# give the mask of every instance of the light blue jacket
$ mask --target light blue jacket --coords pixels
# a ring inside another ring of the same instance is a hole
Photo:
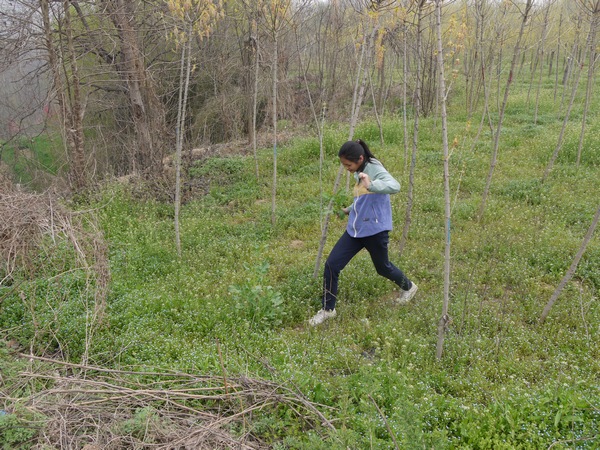
[[[362,184],[358,184],[359,177],[358,172],[353,174],[357,183],[354,189],[354,200],[349,209],[349,218],[347,226],[347,231],[351,237],[357,238],[371,236],[381,232],[392,230],[392,214],[390,198],[389,194],[397,193],[400,189],[400,183],[390,175],[381,163],[374,158],[365,165],[363,172],[369,176],[371,182],[368,191]]]

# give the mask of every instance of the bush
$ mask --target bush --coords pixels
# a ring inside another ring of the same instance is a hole
[[[251,329],[271,329],[281,325],[286,314],[284,307],[284,300],[279,292],[276,291],[272,286],[264,285],[265,277],[269,267],[269,263],[264,263],[254,268],[245,266],[246,273],[250,275],[243,284],[230,285],[229,291],[233,298],[235,311],[234,312],[238,319],[244,320]]]
[[[2,449],[9,450],[21,447],[25,447],[33,442],[33,440],[42,427],[42,422],[33,422],[33,417],[26,417],[22,411],[9,413],[1,409],[0,414],[0,445]]]

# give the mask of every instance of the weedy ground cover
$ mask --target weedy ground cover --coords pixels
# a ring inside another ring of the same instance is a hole
[[[50,138],[44,135],[41,135],[34,138],[22,138],[8,143],[0,142],[1,148],[1,157],[2,165],[10,172],[14,174],[14,178],[21,184],[31,186],[35,188],[41,188],[47,183],[47,179],[56,175],[61,167],[64,166],[62,142],[60,138]]]
[[[182,256],[178,259],[173,236],[173,206],[165,203],[137,199],[126,185],[111,185],[89,199],[85,206],[97,208],[109,247],[112,278],[105,322],[97,331],[89,353],[92,364],[123,369],[131,366],[196,373],[261,376],[294,387],[322,409],[337,431],[308,426],[284,408],[257,413],[248,430],[232,428],[233,433],[250,432],[278,449],[415,448],[505,449],[520,448],[597,448],[600,444],[600,239],[593,238],[573,278],[543,325],[538,322],[541,311],[570,264],[590,224],[600,197],[600,126],[590,118],[581,165],[576,165],[578,135],[570,133],[549,180],[540,181],[562,123],[558,116],[548,112],[534,125],[524,100],[516,97],[506,118],[489,201],[482,221],[476,218],[487,173],[492,139],[488,128],[474,143],[478,119],[451,115],[452,259],[450,322],[441,362],[435,359],[436,330],[442,304],[444,232],[440,123],[431,117],[422,119],[415,177],[415,201],[408,245],[400,257],[397,249],[404,220],[408,175],[398,117],[384,122],[384,144],[379,143],[379,130],[374,123],[362,123],[354,134],[370,144],[376,156],[402,181],[402,192],[393,197],[395,229],[391,234],[390,258],[420,285],[416,302],[406,307],[392,307],[393,285],[376,275],[367,254],[361,252],[341,274],[338,317],[320,328],[309,328],[306,321],[320,306],[320,279],[312,277],[325,210],[338,167],[336,152],[345,139],[345,126],[332,126],[325,131],[325,159],[320,166],[318,140],[307,135],[279,148],[276,226],[271,226],[270,179],[273,150],[259,152],[261,177],[256,180],[253,157],[209,158],[190,172],[210,186],[209,193],[185,203],[181,216]],[[73,325],[85,323],[85,310],[66,307],[59,316],[51,315],[54,294],[44,294],[49,306],[40,317],[52,324],[41,336],[19,297],[10,293],[2,300],[1,326],[22,342],[36,341],[39,349],[54,343],[69,360],[77,361],[84,351],[82,331]],[[36,292],[77,291],[77,273],[57,288],[49,279],[37,280]],[[345,222],[334,216],[331,220],[325,254],[344,230]],[[351,197],[344,188],[335,197],[336,208],[350,203]],[[12,425],[0,417],[0,431]]]

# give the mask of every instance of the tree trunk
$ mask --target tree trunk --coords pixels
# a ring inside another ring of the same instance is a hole
[[[64,16],[64,32],[66,36],[68,53],[67,58],[69,60],[71,73],[71,82],[66,81],[71,87],[72,97],[69,118],[70,125],[66,131],[68,141],[71,151],[71,176],[76,188],[81,189],[85,187],[87,183],[85,165],[84,135],[83,130],[83,122],[84,108],[82,104],[82,100],[79,74],[73,39],[73,29],[71,21],[70,6],[69,0],[63,0]]]
[[[272,66],[272,111],[273,141],[273,174],[272,185],[271,208],[271,223],[274,228],[276,224],[276,202],[277,180],[277,101],[278,51],[278,33],[275,29],[273,34],[274,42],[274,52]]]
[[[403,72],[402,91],[403,91],[402,108],[403,141],[404,145],[404,158],[403,175],[405,174],[408,166],[408,151],[409,147],[408,132],[407,103],[408,75],[408,36],[406,23],[404,23],[402,28],[403,30]]]
[[[249,143],[253,143],[255,128],[253,125],[253,90],[254,66],[253,62],[256,48],[256,38],[254,32],[255,27],[254,20],[251,16],[253,12],[249,12],[247,36],[244,31],[240,44],[240,48],[242,68],[242,74],[243,92],[248,94],[244,103],[244,121]]]
[[[508,101],[508,96],[513,79],[515,66],[520,52],[520,46],[526,24],[534,0],[527,0],[519,33],[515,46],[504,94],[503,102],[499,114],[499,118],[494,138],[494,145],[491,159],[489,172],[487,178],[486,183],[478,216],[478,221],[482,220],[491,183],[494,170],[497,163],[497,157],[499,145],[499,138],[501,133],[503,120],[505,111]]]
[[[480,0],[475,3],[475,47],[471,65],[467,74],[468,79],[465,102],[466,101],[468,117],[471,117],[479,99],[479,93],[480,89],[485,82],[480,75],[480,67],[484,67],[486,64],[483,50],[483,46],[485,26],[489,21],[486,15],[485,2]]]
[[[548,19],[551,3],[548,3],[545,10],[544,19],[544,25],[542,30],[542,34],[539,51],[540,59],[540,65],[537,86],[535,103],[534,124],[537,124],[540,92],[541,90],[543,71],[543,66],[545,47],[545,43],[547,35],[548,25]]]
[[[83,116],[83,108],[81,102],[80,82],[74,48],[68,1],[63,0],[64,15],[63,30],[67,38],[67,55],[58,56],[54,46],[52,26],[50,18],[50,0],[40,0],[40,5],[48,62],[53,79],[54,88],[62,122],[61,130],[63,134],[70,166],[70,179],[76,189],[82,189],[87,183],[85,171],[84,139],[82,122]],[[70,65],[71,77],[70,81],[66,72],[64,80],[61,72],[59,60],[68,61]],[[71,96],[68,89],[72,89]]]
[[[585,46],[583,55],[581,55],[581,59],[577,62],[578,69],[576,72],[571,92],[571,97],[566,111],[556,147],[545,170],[542,179],[542,183],[546,180],[552,170],[559,153],[562,148],[564,137],[568,124],[577,93],[580,80],[587,57],[587,52],[591,47],[595,33],[595,20],[592,19]]]
[[[490,42],[490,54],[492,54],[493,50],[498,50],[496,72],[496,78],[497,84],[496,89],[497,93],[496,97],[497,101],[497,109],[501,110],[500,98],[501,100],[501,76],[503,72],[504,50],[504,43],[506,39],[506,35],[504,27],[506,23],[506,18],[510,4],[510,2],[502,2],[501,8],[502,20],[498,19],[496,22],[497,27],[496,38]],[[516,59],[515,64],[516,66]]]
[[[555,59],[556,63],[556,68],[554,86],[554,95],[553,97],[555,103],[556,101],[558,90],[559,68],[561,43],[562,31],[563,18],[564,14],[562,8],[561,10],[559,21],[558,30]]]
[[[374,87],[371,73],[369,71],[369,86],[371,91],[371,95],[373,103],[373,112],[379,131],[380,145],[384,146],[384,140],[383,127],[381,117],[379,111],[378,113],[377,101],[375,93],[375,87]]]
[[[575,36],[571,52],[567,57],[562,80],[562,84],[563,90],[561,98],[560,110],[564,109],[564,104],[566,97],[568,82],[571,77],[573,66],[576,60],[579,47],[579,41],[581,33],[582,24],[583,20],[583,14],[581,11],[578,16],[577,24],[575,32]]]
[[[132,167],[134,172],[147,173],[156,173],[162,169],[162,161],[163,151],[162,136],[166,128],[164,120],[164,108],[155,94],[152,84],[147,75],[144,60],[144,56],[138,42],[137,32],[135,28],[135,3],[127,0],[105,0],[104,3],[110,18],[118,31],[121,45],[121,52],[122,58],[119,64],[119,71],[127,86],[127,90],[135,132]]]
[[[572,278],[576,270],[580,260],[584,253],[589,242],[600,219],[600,205],[592,221],[592,223],[588,230],[580,247],[580,248],[567,272],[561,281],[548,302],[545,307],[539,321],[544,322],[548,315],[552,307],[566,285]]]
[[[445,213],[445,233],[446,231],[444,266],[444,294],[442,310],[442,314],[438,323],[438,335],[436,357],[439,360],[442,356],[445,333],[450,320],[448,313],[449,309],[450,287],[450,252],[451,248],[450,231],[451,219],[450,196],[449,151],[447,125],[446,96],[446,90],[444,66],[442,36],[442,27],[441,23],[442,13],[442,0],[436,0],[437,57],[438,61],[439,81],[439,95],[441,102],[442,137],[443,147],[444,169],[443,175],[444,185]]]
[[[363,79],[359,86],[360,75],[362,70],[362,63],[365,52],[369,53],[372,49],[371,44],[365,43],[361,52],[360,64],[357,70],[357,76],[354,89],[351,118],[350,119],[350,126],[348,140],[353,139],[354,130],[357,122],[364,93],[368,69],[365,64]],[[344,169],[340,163],[333,189],[333,194],[326,210],[327,212],[325,218],[319,245],[313,276],[315,279],[318,275],[322,256],[326,242],[329,223],[333,206],[334,196],[338,191]],[[372,39],[378,27],[374,25],[371,35]],[[366,48],[368,45],[368,51]]]
[[[348,139],[352,139],[359,115],[361,105],[363,101],[370,68],[369,64],[372,55],[374,44],[374,39],[377,32],[378,25],[374,22],[370,35],[367,36],[364,45],[362,46],[361,55],[357,70],[357,75],[354,88],[350,122],[350,127]]]
[[[377,24],[374,22],[371,34],[367,36],[362,46],[360,60],[358,65],[356,78],[353,93],[353,97],[350,121],[350,126],[348,140],[353,138],[355,129],[358,122],[359,115],[365,92],[370,68],[370,60],[374,44],[374,40],[377,29]],[[350,174],[348,171],[346,181],[346,189],[349,190],[350,186]]]
[[[422,25],[423,9],[425,4],[425,0],[420,0],[417,13],[417,31],[416,53],[415,57],[416,65],[416,83],[413,101],[414,117],[413,128],[412,151],[411,161],[409,173],[409,180],[407,192],[407,201],[404,226],[399,246],[399,255],[401,256],[407,241],[412,218],[412,213],[414,190],[414,185],[416,161],[419,131],[419,119],[421,112],[422,78],[421,70],[422,66],[422,33],[423,35]]]
[[[259,77],[260,59],[259,30],[256,21],[253,21],[253,29],[255,33],[254,42],[254,75],[253,84],[252,107],[252,123],[251,128],[252,144],[255,163],[255,170],[257,181],[258,182],[260,176],[257,149],[257,107],[258,99]]]
[[[323,133],[323,126],[325,122],[326,112],[326,106],[323,102],[320,114],[320,119],[318,118],[315,106],[310,89],[310,86],[307,77],[307,68],[304,67],[298,34],[295,32],[296,42],[296,48],[298,55],[298,59],[309,102],[310,107],[318,134],[319,142],[319,182],[320,198],[323,199],[323,166],[324,160]],[[326,241],[326,230],[329,219],[330,210],[332,206],[331,202],[326,214],[325,224],[321,231],[322,232],[319,249],[316,259],[312,278],[317,278],[323,253],[324,245]],[[319,98],[323,98],[322,90],[319,94]],[[323,212],[323,206],[321,202],[320,209]]]
[[[592,13],[590,29],[590,44],[589,48],[590,54],[588,68],[588,72],[586,92],[585,101],[583,110],[582,123],[578,147],[576,164],[579,168],[581,158],[584,138],[586,127],[587,116],[589,111],[589,107],[592,97],[595,74],[596,56],[596,40],[599,16],[600,12],[600,0],[597,0],[594,6]]]
[[[535,76],[537,72],[537,68],[540,59],[543,46],[543,40],[544,30],[543,27],[541,32],[542,38],[538,42],[538,46],[535,51],[532,47],[532,51],[531,60],[529,66],[529,80],[526,98],[526,104],[529,109],[531,102],[531,93],[533,89],[534,82]],[[526,58],[526,53],[523,51],[523,58]],[[529,31],[531,33],[531,26]],[[530,21],[533,22],[533,19]]]
[[[473,142],[471,151],[474,151],[482,131],[485,122],[487,117],[489,129],[490,127],[490,134],[493,135],[493,126],[489,110],[489,101],[492,76],[487,77],[487,72],[492,65],[491,56],[489,66],[486,66],[486,55],[484,49],[483,30],[480,37],[477,41],[478,51],[480,55],[480,65],[479,69],[480,75],[479,79],[484,93],[484,100],[483,111],[478,130],[474,139]],[[478,21],[482,24],[486,23],[486,18],[484,14],[483,8],[481,8],[480,15]],[[488,87],[488,77],[490,81]]]
[[[326,60],[324,65],[329,76],[328,90],[326,88],[326,102],[329,103],[334,99],[337,91],[338,64],[340,57],[340,52],[335,50],[341,48],[342,35],[345,31],[343,27],[344,25],[342,18],[343,13],[340,11],[340,7],[337,0],[330,2],[329,6],[331,13],[331,20],[327,23],[331,26],[333,43],[332,48],[334,49]],[[326,49],[323,54],[327,55]]]
[[[374,104],[379,105],[379,113],[382,117],[385,111],[385,105],[388,95],[388,85],[394,81],[390,80],[389,84],[387,80],[386,65],[386,58],[384,53],[381,58],[381,62],[377,64],[379,68],[378,73],[378,79],[379,83],[377,97],[377,101],[374,100]]]
[[[191,70],[191,63],[192,25],[189,23],[186,35],[186,40],[182,43],[182,47],[180,63],[180,76],[177,121],[176,126],[176,148],[175,163],[176,171],[175,194],[175,210],[174,219],[177,255],[181,258],[181,245],[179,221],[181,201],[181,172],[183,143],[185,135],[185,124],[188,94]]]

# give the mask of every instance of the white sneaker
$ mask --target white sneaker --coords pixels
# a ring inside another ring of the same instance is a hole
[[[418,289],[418,287],[413,281],[412,286],[408,291],[402,290],[401,293],[400,297],[395,301],[396,304],[401,305],[405,305],[409,303],[411,301]]]
[[[321,309],[318,313],[309,320],[309,325],[314,326],[319,325],[328,319],[334,318],[337,314],[335,309],[331,310],[329,310]]]

